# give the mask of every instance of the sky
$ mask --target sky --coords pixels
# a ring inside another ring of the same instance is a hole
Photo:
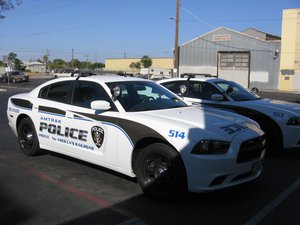
[[[103,62],[108,58],[140,58],[147,54],[150,58],[163,57],[172,57],[172,51],[175,41],[175,23],[174,19],[176,14],[176,0],[38,0],[22,0],[22,4],[12,10],[4,12],[5,19],[0,20],[0,59],[11,52],[16,53],[18,58],[23,61],[41,59],[49,52],[49,60],[58,59],[70,61],[73,57],[82,61]],[[180,0],[179,45],[193,39],[219,27],[226,27],[238,31],[242,31],[250,27],[281,37],[282,9],[300,8],[300,0],[210,0],[206,1],[196,0]]]

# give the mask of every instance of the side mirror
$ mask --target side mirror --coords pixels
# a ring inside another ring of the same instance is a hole
[[[250,92],[257,93],[259,92],[258,88],[254,87],[250,90],[252,91]]]
[[[118,86],[116,86],[112,88],[111,91],[112,97],[114,101],[118,98],[117,97],[121,94],[121,88]]]
[[[182,95],[186,92],[187,88],[186,85],[182,84],[181,86],[180,84],[179,90],[181,95]]]
[[[211,99],[211,100],[218,101],[223,101],[224,100],[224,96],[220,94],[212,94]]]
[[[232,87],[228,87],[227,91],[226,89],[226,94],[230,95],[233,91],[233,88]]]
[[[91,104],[91,108],[94,110],[105,111],[110,109],[111,107],[109,102],[102,100],[95,100],[97,101],[92,101]]]

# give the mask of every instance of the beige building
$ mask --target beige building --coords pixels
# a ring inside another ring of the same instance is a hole
[[[288,9],[283,11],[282,24],[282,41],[280,57],[281,58],[280,65],[279,85],[278,88],[279,90],[294,91],[300,91],[300,8],[297,9]]]
[[[117,58],[115,59],[106,59],[105,62],[105,70],[108,71],[120,71],[132,73],[134,73],[137,71],[133,71],[129,66],[132,62],[137,62],[141,60],[140,58]],[[173,58],[151,58],[152,60],[152,66],[150,67],[155,67],[165,69],[173,69]]]
[[[46,72],[46,64],[42,63],[38,61],[34,61],[30,60],[32,61],[23,62],[23,66],[24,66],[26,70],[30,70],[32,72],[38,72],[42,73]]]

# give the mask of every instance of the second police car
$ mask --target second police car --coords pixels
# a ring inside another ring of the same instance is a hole
[[[162,80],[157,83],[159,83],[180,96],[188,103],[208,105],[223,109],[233,111],[250,118],[256,121],[265,132],[267,139],[267,152],[274,153],[278,153],[283,149],[300,149],[300,104],[283,101],[267,99],[262,99],[256,94],[247,90],[247,89],[235,82],[217,78],[200,76],[193,78],[178,78]]]
[[[132,177],[136,177],[145,194],[156,198],[165,199],[173,198],[187,191],[199,192],[219,189],[231,186],[255,179],[260,175],[265,149],[264,131],[260,130],[255,122],[239,115],[233,116],[229,113],[198,107],[189,107],[174,94],[155,82],[136,78],[103,75],[99,76],[55,79],[47,82],[28,93],[20,94],[10,97],[8,104],[7,114],[10,127],[18,138],[20,149],[27,155],[35,155],[42,149],[60,153],[102,166]]]

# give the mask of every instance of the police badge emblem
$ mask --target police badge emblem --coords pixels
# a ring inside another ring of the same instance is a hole
[[[92,138],[96,146],[99,148],[101,147],[104,139],[104,131],[101,127],[97,126],[95,126],[91,128],[91,130]]]

